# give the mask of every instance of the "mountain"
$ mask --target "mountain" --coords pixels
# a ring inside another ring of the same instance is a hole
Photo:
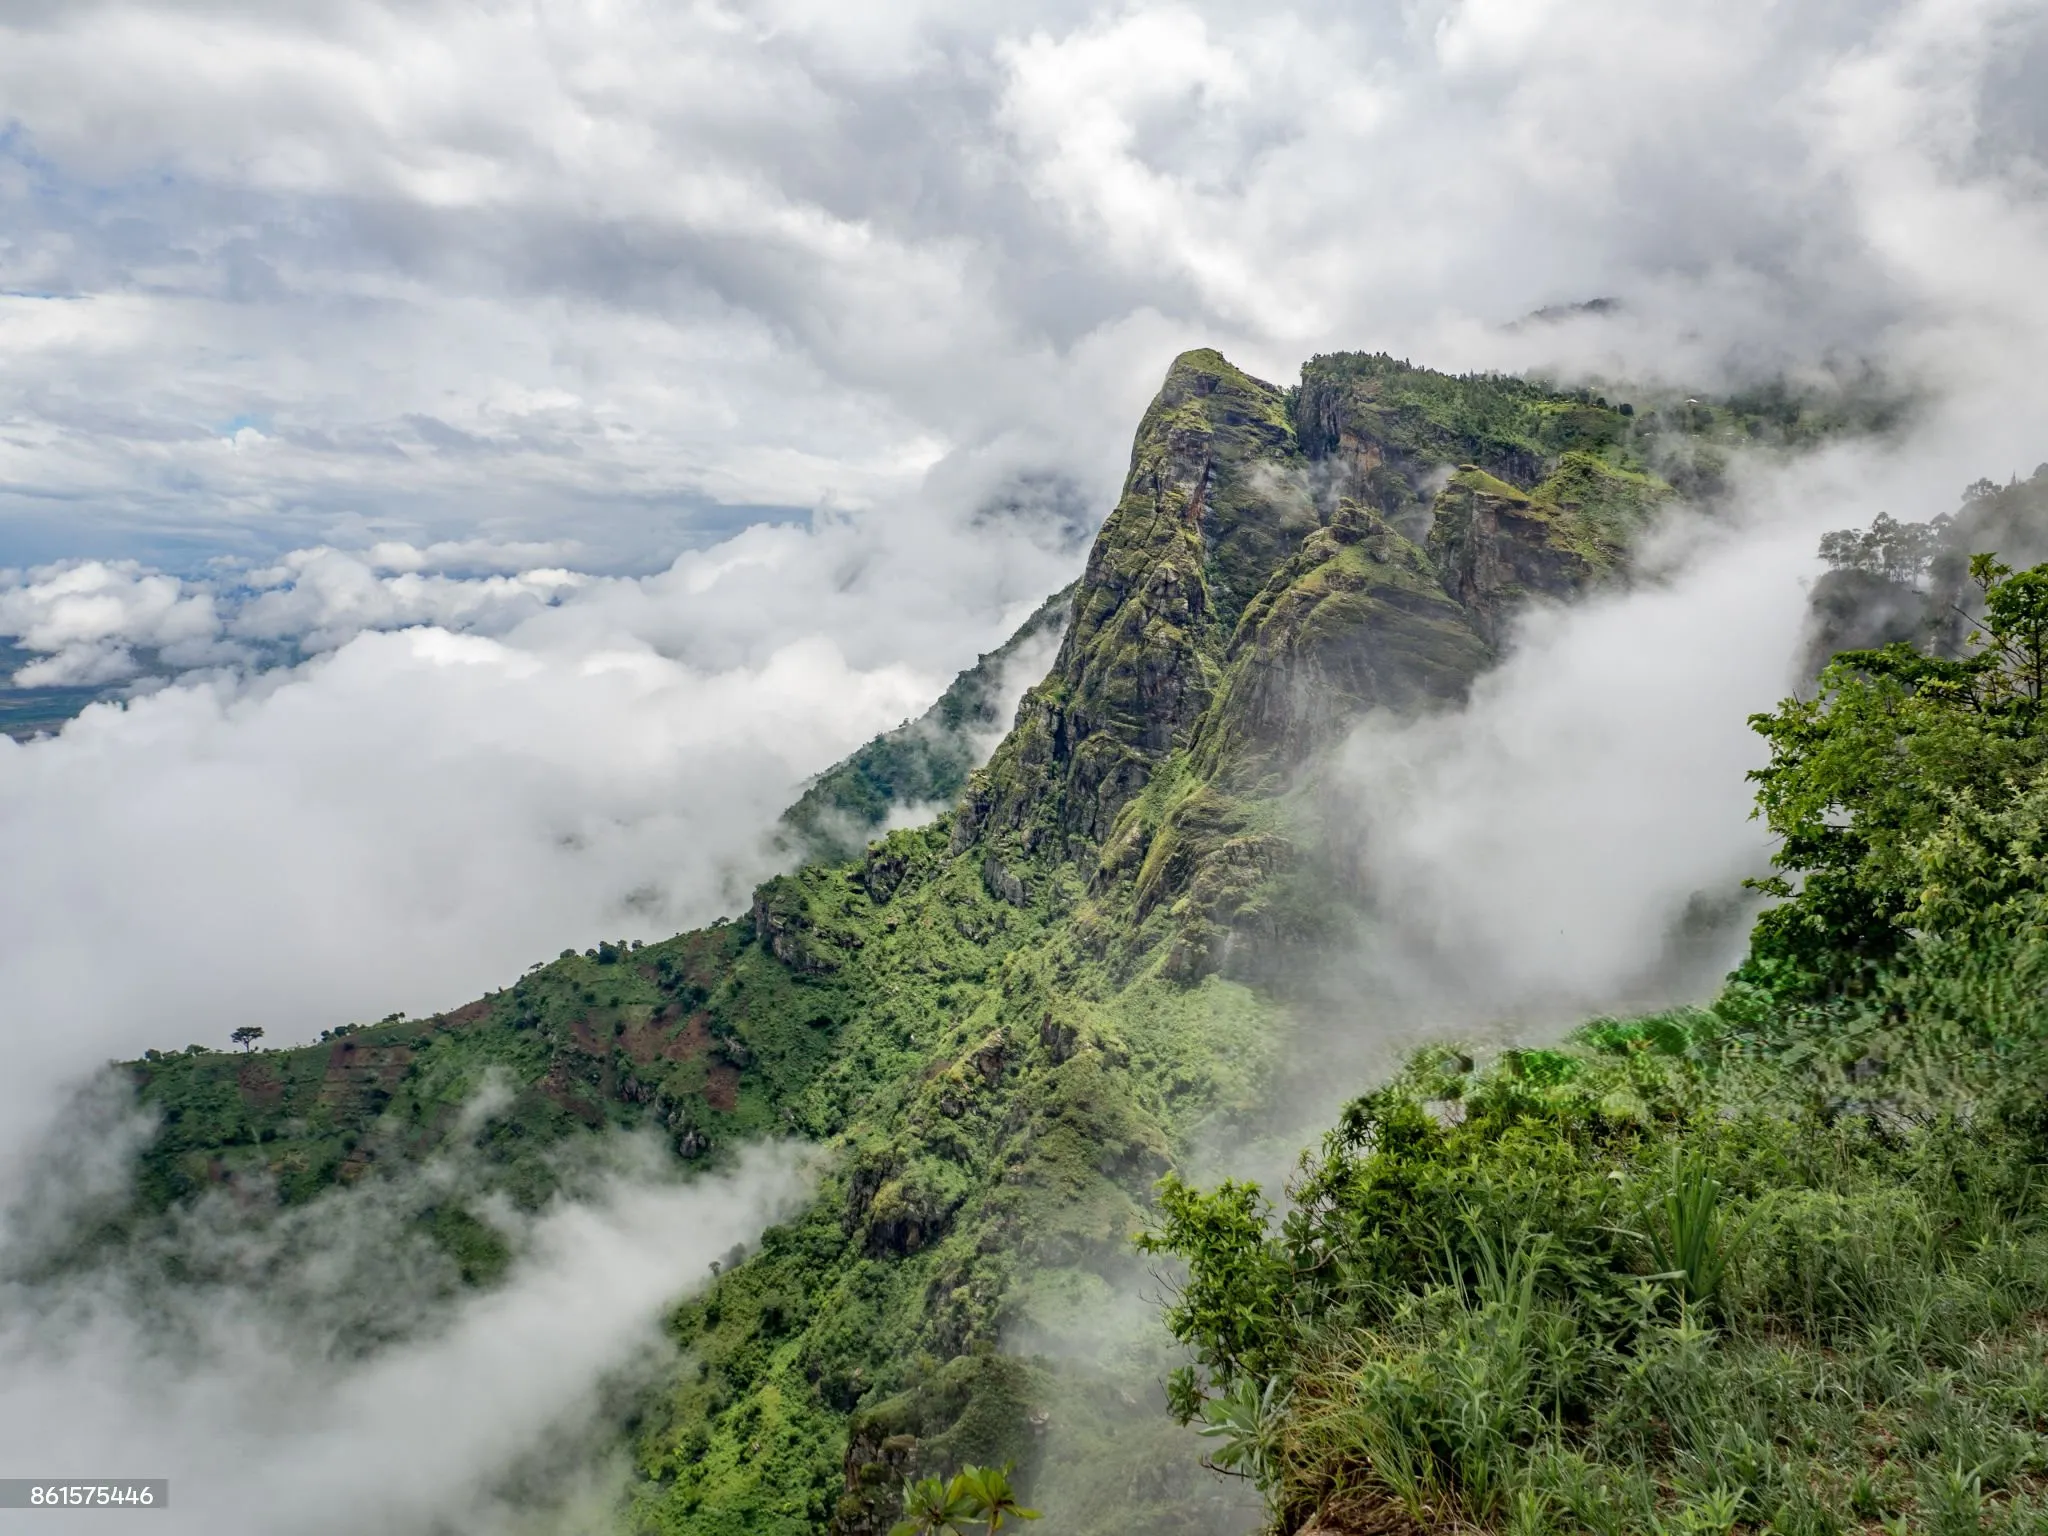
[[[162,1128],[141,1156],[138,1206],[101,1238],[116,1243],[207,1191],[229,1191],[251,1209],[379,1180],[458,1145],[475,1149],[476,1182],[419,1212],[420,1231],[487,1285],[507,1256],[488,1219],[496,1197],[535,1207],[559,1185],[562,1149],[603,1128],[656,1128],[684,1163],[709,1165],[749,1138],[799,1135],[831,1151],[814,1200],[670,1318],[685,1364],[634,1416],[630,1523],[666,1532],[882,1532],[895,1521],[906,1474],[1012,1459],[1069,1531],[1208,1529],[1217,1494],[1157,1397],[1163,1357],[1103,1328],[1145,1285],[1132,1251],[1159,1179],[1199,1151],[1253,1135],[1281,1055],[1304,958],[1364,918],[1318,821],[1318,763],[1364,711],[1454,708],[1499,653],[1516,612],[1625,579],[1631,542],[1680,487],[1711,505],[1720,443],[1796,442],[1832,409],[1603,395],[1492,375],[1449,376],[1379,354],[1319,355],[1282,389],[1203,349],[1178,357],[1138,427],[1127,477],[1078,581],[957,682],[931,711],[822,775],[785,819],[785,835],[811,860],[760,887],[747,913],[665,941],[573,952],[449,1013],[332,1030],[318,1045],[244,1054],[154,1051],[124,1069]],[[1058,650],[980,766],[1005,666],[1057,634]],[[507,1098],[482,1124],[462,1111],[489,1081]],[[884,830],[891,816],[949,801],[925,823]]]

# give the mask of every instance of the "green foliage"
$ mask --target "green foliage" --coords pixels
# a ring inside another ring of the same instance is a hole
[[[1644,1236],[1659,1270],[1653,1279],[1674,1282],[1685,1301],[1698,1306],[1711,1306],[1720,1293],[1722,1280],[1763,1206],[1760,1201],[1743,1217],[1731,1223],[1721,1201],[1726,1187],[1714,1175],[1707,1159],[1683,1148],[1673,1149],[1668,1187],[1643,1210]]]
[[[1336,1523],[1392,1518],[1514,1531],[1846,1528],[1859,1507],[1918,1512],[1932,1529],[1972,1508],[2018,1532],[2048,1514],[2031,1487],[2048,1469],[2032,1398],[2013,1396],[2045,1339],[2036,1319],[2048,1299],[2048,1208],[2031,1170],[2048,1149],[2039,1103],[2048,1086],[2048,1005],[2032,990],[2024,1018],[2005,1013],[1998,1054],[2009,1092],[1979,1101],[1973,1067],[1943,1078],[1929,1063],[1839,1062],[1842,1020],[1791,1011],[1760,1033],[1723,1012],[1597,1025],[1535,1061],[1513,1053],[1480,1070],[1435,1053],[1351,1109],[1295,1183],[1277,1224],[1243,1184],[1205,1194],[1168,1184],[1150,1243],[1189,1265],[1167,1320],[1201,1360],[1176,1405],[1243,1439],[1256,1401],[1283,1405],[1268,1429],[1276,1508],[1289,1523],[1322,1506]],[[1906,1031],[1876,1002],[1849,1034],[1864,1052],[1890,1050]],[[1987,1002],[1983,985],[1956,982],[1955,1005]]]
[[[1813,699],[1790,698],[1750,723],[1771,745],[1770,763],[1755,772],[1759,813],[1781,840],[1773,862],[1782,874],[1759,885],[1782,900],[1760,920],[1742,978],[1785,996],[1812,999],[1865,992],[1897,961],[1915,933],[1954,934],[1974,924],[2006,925],[2038,899],[2043,844],[2040,820],[2048,746],[2039,708],[2048,673],[2048,566],[2017,573],[1986,556],[1972,562],[1986,605],[1971,655],[1953,661],[1901,643],[1876,651],[1846,653],[1829,666]]]
[[[1822,538],[1819,553],[1832,569],[1858,571],[1902,583],[1914,582],[1929,568],[1942,546],[1952,520],[1944,516],[1925,523],[1902,523],[1881,512],[1868,530],[1849,529],[1829,533]]]
[[[1171,1174],[1161,1181],[1156,1224],[1137,1238],[1144,1253],[1203,1254],[1207,1259],[1177,1292],[1167,1311],[1167,1325],[1176,1336],[1196,1344],[1201,1361],[1220,1379],[1256,1378],[1268,1363],[1259,1352],[1281,1339],[1292,1270],[1264,1241],[1271,1214],[1255,1185],[1228,1180],[1206,1194]]]
[[[1041,1518],[1040,1512],[1023,1506],[1008,1483],[1013,1466],[983,1467],[969,1464],[946,1482],[933,1475],[906,1484],[904,1498],[906,1519],[892,1530],[891,1536],[963,1536],[959,1527],[970,1522],[980,1522],[988,1536],[992,1536],[1010,1521],[1031,1521]]]
[[[1266,1382],[1263,1387],[1250,1376],[1240,1376],[1218,1394],[1201,1403],[1199,1434],[1217,1445],[1205,1460],[1216,1470],[1248,1478],[1263,1494],[1272,1491],[1279,1474],[1279,1438],[1288,1399],[1279,1394],[1278,1379]]]
[[[961,1536],[960,1529],[973,1515],[973,1507],[962,1477],[958,1476],[949,1481],[934,1474],[906,1484],[904,1492],[904,1520],[892,1529],[891,1536]]]
[[[1032,1521],[1041,1518],[1039,1511],[1023,1506],[1009,1484],[1009,1473],[1015,1468],[1008,1465],[1001,1468],[967,1466],[956,1479],[963,1487],[968,1504],[969,1518],[982,1520],[991,1536],[1008,1521]]]

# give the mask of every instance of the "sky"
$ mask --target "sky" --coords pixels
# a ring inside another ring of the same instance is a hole
[[[1700,387],[1878,369],[1920,402],[1907,431],[1797,465],[1739,464],[1736,506],[1714,529],[1676,521],[1637,589],[1531,625],[1465,714],[1420,726],[1374,721],[1346,748],[1377,880],[1414,955],[1456,954],[1481,1007],[1593,1002],[1632,986],[1677,909],[1754,868],[1742,716],[1782,691],[1820,529],[1951,510],[1962,486],[2048,460],[2048,6],[2011,0],[1422,0],[1377,4],[756,3],[7,0],[0,4],[0,636],[19,649],[16,683],[118,690],[52,739],[0,744],[0,1199],[33,1200],[37,1143],[95,1065],[257,1024],[283,1044],[345,1021],[453,1006],[571,944],[666,934],[737,909],[775,860],[763,834],[810,773],[913,713],[1077,571],[1123,474],[1134,424],[1176,352],[1204,345],[1281,384],[1314,352],[1378,348],[1440,367],[1530,369]],[[283,1369],[263,1339],[221,1333],[198,1380],[262,1385]],[[609,1332],[543,1385],[552,1402],[575,1400],[641,1335]],[[511,1302],[582,1271],[541,1232]],[[652,1316],[659,1255],[620,1261],[627,1313]],[[747,1223],[710,1190],[700,1223],[721,1251]],[[1616,304],[1553,323],[1517,321],[1596,297]],[[483,1471],[529,1424],[470,1456]],[[628,1179],[614,1203],[669,1197]]]

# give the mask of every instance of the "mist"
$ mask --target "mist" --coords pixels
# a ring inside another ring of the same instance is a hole
[[[568,1193],[532,1215],[482,1196],[466,1149],[395,1178],[334,1191],[303,1207],[265,1216],[220,1193],[147,1226],[118,1249],[95,1256],[74,1243],[125,1192],[126,1156],[151,1129],[111,1083],[78,1102],[3,1220],[8,1240],[0,1270],[0,1435],[12,1467],[44,1476],[106,1480],[170,1477],[169,1506],[146,1517],[165,1531],[297,1536],[326,1532],[540,1533],[605,1528],[628,1479],[614,1438],[620,1416],[676,1359],[658,1324],[667,1307],[711,1279],[710,1265],[795,1207],[807,1191],[804,1156],[784,1146],[749,1147],[728,1168],[682,1183],[662,1148],[626,1140],[583,1148],[563,1171]],[[506,1275],[488,1290],[469,1289],[418,1226],[420,1212],[452,1199],[476,1202],[515,1254]],[[74,1524],[111,1529],[135,1512],[71,1512]],[[483,1094],[467,1116],[473,1132],[504,1106]]]

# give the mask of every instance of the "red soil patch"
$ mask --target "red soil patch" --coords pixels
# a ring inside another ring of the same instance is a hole
[[[492,999],[481,998],[443,1014],[437,1015],[432,1022],[439,1028],[462,1028],[482,1021],[490,1014]]]
[[[739,1070],[725,1063],[713,1063],[708,1067],[704,1096],[710,1107],[723,1112],[736,1110],[740,1077]]]
[[[565,1063],[557,1061],[539,1084],[540,1091],[548,1100],[593,1128],[601,1126],[604,1118],[602,1109],[579,1092],[581,1086],[570,1074]]]
[[[277,1108],[284,1100],[284,1085],[267,1062],[252,1060],[242,1065],[237,1074],[238,1087],[245,1101],[253,1107],[268,1110]]]
[[[586,1015],[573,1021],[570,1028],[571,1039],[576,1046],[588,1055],[601,1056],[609,1053],[612,1021],[610,1013],[600,1015]]]
[[[392,1092],[404,1076],[413,1058],[412,1048],[404,1045],[361,1045],[353,1039],[345,1038],[333,1044],[324,1071],[318,1099],[321,1104],[338,1107],[354,1106],[365,1092],[376,1089]]]
[[[630,1024],[620,1040],[628,1056],[637,1065],[646,1066],[658,1061],[683,1062],[703,1055],[712,1045],[706,1016],[700,1011],[677,1023],[672,1010],[663,1010],[644,1023]]]

